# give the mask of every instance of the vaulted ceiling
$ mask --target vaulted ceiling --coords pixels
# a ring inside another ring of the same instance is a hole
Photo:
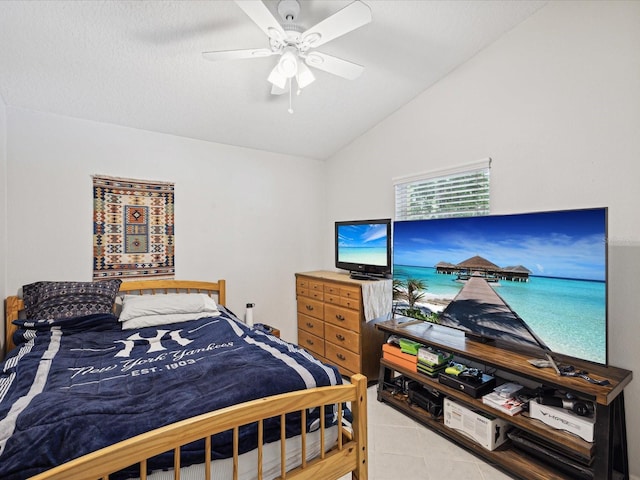
[[[482,0],[462,1],[400,0],[364,0],[372,12],[372,22],[321,46],[317,50],[365,66],[364,73],[353,81],[314,69],[316,81],[291,98],[293,113],[289,113],[289,95],[273,96],[267,78],[278,56],[210,63],[201,56],[204,51],[270,47],[266,36],[234,1],[114,1],[16,1],[0,1],[0,94],[5,105],[233,145],[319,159],[327,158],[384,119],[535,12],[546,1]],[[345,7],[352,0],[301,0],[300,24],[304,30]],[[278,0],[264,2],[278,19]]]

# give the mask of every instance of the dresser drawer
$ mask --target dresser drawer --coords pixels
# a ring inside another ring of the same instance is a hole
[[[340,290],[340,295],[345,298],[350,299],[357,303],[359,303],[361,298],[361,289],[359,288],[349,288],[341,287]]]
[[[337,305],[341,305],[341,303],[342,299],[338,293],[328,292],[324,291],[324,302],[329,303]]]
[[[298,344],[299,346],[308,350],[321,356],[325,356],[325,343],[323,339],[312,334],[304,330],[298,330]]]
[[[360,356],[346,349],[333,344],[329,342],[326,342],[325,347],[326,358],[329,363],[333,363],[348,370],[356,372],[360,371]]]
[[[351,310],[341,307],[328,304],[325,304],[325,310],[324,321],[336,325],[348,330],[359,332],[360,330],[360,316],[359,311]]]
[[[360,337],[358,333],[348,330],[342,328],[328,323],[325,327],[325,339],[326,341],[342,347],[358,354],[360,353]]]
[[[303,297],[299,297],[297,300],[297,311],[302,314],[306,315],[322,320],[324,317],[324,304],[320,301],[309,298]]]
[[[297,285],[296,288],[296,295],[299,296],[303,296],[307,297],[309,296],[309,292],[308,288],[303,286]]]
[[[319,301],[323,301],[324,299],[324,291],[320,290],[309,289],[307,295],[307,296],[317,300]]]
[[[325,283],[314,280],[310,280],[309,283],[309,290],[311,291],[324,292],[324,284]]]
[[[324,285],[324,289],[325,293],[328,293],[336,296],[340,296],[340,286],[336,284],[325,283]]]
[[[340,299],[340,305],[347,308],[354,310],[360,311],[360,306],[361,304],[359,299],[355,299],[341,296]]]
[[[299,288],[308,289],[309,287],[309,279],[302,277],[298,277],[296,280],[296,287]]]
[[[319,337],[324,338],[325,332],[325,326],[324,321],[299,313],[298,316],[298,328]]]

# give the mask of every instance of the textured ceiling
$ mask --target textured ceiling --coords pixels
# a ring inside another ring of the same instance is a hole
[[[471,1],[369,0],[373,22],[324,45],[317,50],[366,66],[360,78],[350,81],[315,69],[316,79],[300,96],[293,96],[293,114],[288,113],[288,95],[272,96],[266,78],[278,57],[270,57],[212,63],[201,58],[204,51],[268,47],[266,36],[233,1],[6,1],[0,1],[0,95],[6,105],[227,144],[325,160],[398,109],[544,5],[546,1]],[[306,29],[348,5],[351,0],[301,0],[300,22]],[[266,4],[276,16],[277,1],[267,0]]]

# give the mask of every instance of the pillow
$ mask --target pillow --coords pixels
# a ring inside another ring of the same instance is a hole
[[[99,313],[111,313],[113,305],[121,283],[120,278],[93,282],[54,282],[46,281],[23,285],[23,297],[27,319],[58,319],[79,317]]]
[[[123,324],[123,329],[127,329],[181,322],[204,317],[220,315],[215,300],[205,294],[178,294],[146,295],[125,295],[123,299],[123,306],[119,319]]]
[[[166,325],[166,324],[179,323],[207,317],[215,317],[221,314],[219,312],[215,313],[209,312],[202,312],[198,313],[183,313],[167,314],[147,315],[133,318],[121,323],[122,330],[138,329],[146,327]]]

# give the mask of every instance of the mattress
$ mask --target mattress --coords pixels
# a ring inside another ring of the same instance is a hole
[[[280,440],[263,446],[263,479],[269,479],[275,478],[281,475],[280,456]],[[257,480],[258,450],[254,449],[239,456],[238,469],[238,480]],[[302,456],[301,439],[297,437],[285,439],[286,457],[286,470],[288,471],[300,465]],[[227,458],[213,461],[211,471],[211,478],[218,479],[233,479],[233,458]],[[307,461],[319,456],[321,443],[319,430],[308,434],[306,439]],[[180,469],[180,480],[201,480],[205,477],[204,464],[196,464]],[[325,451],[336,443],[338,431],[338,426],[325,429]],[[157,471],[147,476],[147,480],[174,480],[174,471],[171,469],[163,471]]]

